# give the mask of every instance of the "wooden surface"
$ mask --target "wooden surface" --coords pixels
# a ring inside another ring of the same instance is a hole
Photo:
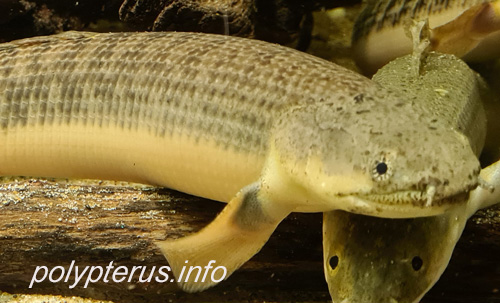
[[[123,21],[134,24],[139,30],[170,31],[174,30],[181,31],[197,31],[224,34],[228,34],[240,36],[249,36],[253,35],[254,29],[254,24],[255,4],[253,0],[234,0],[202,1],[180,0],[154,1],[130,0],[124,0],[119,10],[120,18]]]
[[[179,237],[197,230],[207,224],[222,208],[224,204],[205,200],[165,189],[107,182],[51,181],[31,179],[3,182],[0,187],[0,290],[12,293],[33,293],[71,295],[124,302],[296,302],[329,302],[329,296],[322,269],[321,214],[293,214],[283,222],[261,252],[226,281],[211,290],[196,294],[188,294],[178,291],[172,283],[94,283],[85,288],[80,285],[71,290],[68,283],[39,283],[29,290],[28,286],[36,266],[68,266],[74,259],[76,265],[108,265],[112,260],[115,266],[161,266],[167,263],[154,244],[155,240]],[[500,302],[500,207],[480,214],[470,221],[448,269],[439,283],[421,302],[474,302],[493,303]]]
[[[165,31],[193,31],[214,33],[256,38],[277,43],[294,45],[303,49],[307,47],[311,29],[311,12],[327,8],[360,4],[360,0],[227,0],[208,1],[190,0],[90,0],[68,1],[46,0],[0,0],[0,42],[8,41],[32,36],[45,35],[71,30],[112,31],[142,31],[146,30]]]

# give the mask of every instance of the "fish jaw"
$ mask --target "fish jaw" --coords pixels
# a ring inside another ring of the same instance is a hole
[[[423,185],[421,189],[405,189],[382,192],[377,190],[374,180],[366,174],[353,172],[351,175],[331,176],[317,173],[320,164],[320,160],[308,159],[307,163],[296,162],[287,160],[287,163],[294,163],[292,168],[286,166],[275,147],[271,143],[270,152],[263,169],[261,192],[268,200],[297,212],[322,212],[334,210],[342,210],[358,214],[387,218],[409,218],[431,216],[442,214],[467,200],[470,191],[479,186],[479,178],[472,176],[469,184],[463,186],[452,192],[446,191],[446,186],[438,186],[439,181],[432,180]],[[410,183],[411,187],[418,186]]]
[[[344,209],[345,211],[384,218],[405,218],[422,217],[440,215],[457,206],[465,203],[465,199],[469,196],[469,191],[462,192],[440,199],[434,199],[429,195],[428,191],[403,191],[394,193],[371,195],[349,196],[353,205],[361,205],[365,208],[355,207]],[[381,201],[397,201],[402,204],[385,204]]]

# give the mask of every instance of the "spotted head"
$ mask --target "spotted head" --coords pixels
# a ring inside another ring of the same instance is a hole
[[[341,211],[333,211],[324,214],[324,223],[323,227],[324,267],[325,277],[334,303],[410,303],[419,302],[420,298],[433,286],[446,268],[456,243],[461,235],[467,219],[466,208],[461,206],[443,215],[409,219],[386,219],[353,214]]]
[[[293,193],[300,192],[304,197],[297,207],[297,211],[325,211],[335,209],[382,217],[417,217],[442,213],[478,185],[479,162],[466,136],[442,123],[432,115],[409,102],[379,87],[376,91],[361,93],[351,97],[337,97],[294,107],[283,113],[275,127],[274,136],[271,142],[271,152],[276,168],[268,171],[278,171],[291,182],[290,188],[301,188]]]

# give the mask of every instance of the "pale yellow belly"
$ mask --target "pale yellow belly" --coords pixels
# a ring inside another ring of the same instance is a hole
[[[219,146],[209,138],[203,138],[196,142],[187,136],[177,135],[160,137],[149,134],[145,131],[111,127],[92,127],[71,123],[67,125],[53,125],[16,127],[0,134],[0,175],[44,176],[68,178],[87,178],[121,180],[164,186],[194,195],[225,202],[229,201],[241,188],[257,180],[263,165],[263,157],[248,153],[241,153]]]

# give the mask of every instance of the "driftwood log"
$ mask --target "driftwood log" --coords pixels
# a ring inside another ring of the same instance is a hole
[[[323,277],[321,237],[321,214],[293,214],[283,222],[262,251],[227,280],[213,288],[201,293],[189,294],[179,291],[173,283],[139,283],[136,275],[130,282],[114,283],[92,282],[85,289],[82,282],[70,290],[71,279],[66,283],[40,282],[28,287],[37,266],[47,266],[49,270],[55,266],[68,267],[73,260],[77,266],[107,266],[112,260],[114,266],[147,266],[147,267],[168,265],[153,241],[184,236],[201,228],[216,216],[225,204],[206,200],[165,189],[120,183],[89,181],[53,181],[34,179],[4,180],[0,185],[0,292],[53,294],[111,300],[115,302],[293,302],[329,302],[329,294]],[[471,302],[500,303],[500,208],[493,208],[477,214],[469,223],[444,276],[422,302]]]
[[[294,46],[305,50],[309,42],[312,24],[311,12],[326,8],[357,5],[361,0],[241,0],[224,0],[210,1],[188,0],[86,0],[70,1],[48,0],[0,0],[0,42],[40,35],[47,35],[70,30],[115,31],[142,31],[146,30],[165,31],[191,31],[224,34],[246,37],[251,37],[272,42]]]
[[[184,31],[196,31],[243,36],[251,36],[254,32],[254,23],[255,5],[254,0],[221,0],[217,1],[167,0],[151,0],[147,1],[139,0],[124,0],[119,12],[121,20],[136,25],[139,29],[159,31],[179,30]]]

